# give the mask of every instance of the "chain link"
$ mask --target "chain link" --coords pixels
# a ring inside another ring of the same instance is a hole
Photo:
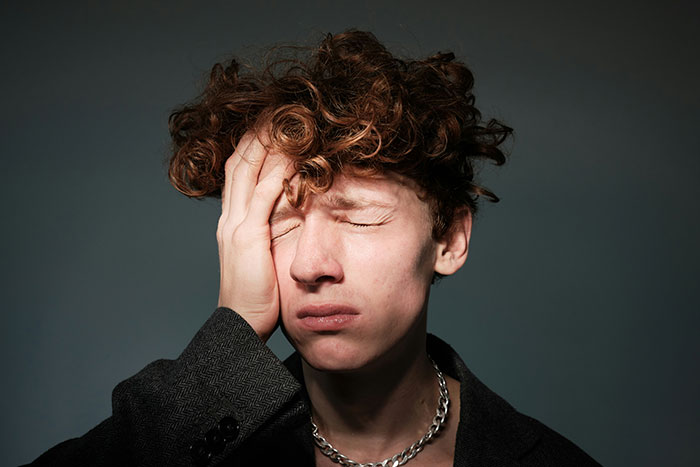
[[[329,443],[324,437],[320,435],[317,425],[311,420],[313,438],[322,453],[333,461],[343,466],[350,467],[397,467],[405,464],[416,456],[424,447],[438,432],[444,424],[448,411],[450,400],[446,382],[444,376],[431,357],[431,362],[436,372],[438,378],[440,395],[437,408],[436,413],[428,430],[424,436],[403,451],[395,455],[380,462],[372,463],[360,463],[350,459],[346,456],[342,454]]]

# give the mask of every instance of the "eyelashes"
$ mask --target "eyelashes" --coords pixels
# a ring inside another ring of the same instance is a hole
[[[300,226],[300,224],[296,224],[288,227],[285,230],[278,234],[271,236],[271,240],[273,241],[287,234],[296,228]]]
[[[377,226],[382,224],[374,224],[356,223],[348,221],[342,221],[345,223],[350,225],[354,227],[363,228]]]
[[[346,224],[352,227],[352,228],[363,229],[380,226],[384,224],[384,222],[376,223],[359,223],[353,222],[346,220],[345,220],[339,222]],[[287,227],[281,232],[270,237],[272,241],[273,241],[282,237],[286,235],[301,225],[298,223]]]

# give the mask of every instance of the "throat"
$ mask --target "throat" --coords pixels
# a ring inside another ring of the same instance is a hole
[[[304,376],[311,401],[315,443],[319,448],[316,454],[335,462],[343,456],[359,463],[380,462],[406,450],[410,453],[418,452],[445,431],[450,407],[449,389],[444,377],[426,356],[405,368],[390,367],[377,372],[368,372],[353,374],[328,374],[316,371],[304,364]]]

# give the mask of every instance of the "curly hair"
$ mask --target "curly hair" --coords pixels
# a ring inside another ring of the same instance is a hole
[[[292,158],[300,178],[299,188],[294,196],[287,190],[291,203],[299,207],[310,193],[323,193],[330,188],[336,175],[350,171],[354,175],[367,176],[396,173],[417,183],[422,197],[430,203],[433,219],[432,237],[439,238],[447,232],[458,212],[465,209],[475,214],[479,196],[498,202],[496,195],[473,181],[478,161],[488,160],[498,165],[505,163],[505,155],[499,147],[513,130],[494,119],[483,121],[472,93],[473,75],[465,65],[456,61],[453,53],[439,53],[423,60],[403,60],[395,57],[369,32],[352,30],[336,35],[328,35],[314,48],[285,47],[280,50],[294,52],[291,57],[277,58],[259,70],[241,67],[234,59],[226,66],[218,63],[213,67],[206,88],[196,100],[172,113],[168,122],[174,146],[169,171],[170,182],[181,192],[191,197],[220,196],[224,181],[224,164],[245,132],[252,128],[267,128],[272,148]]]

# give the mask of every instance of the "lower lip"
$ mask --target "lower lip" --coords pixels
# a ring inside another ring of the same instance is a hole
[[[308,316],[300,319],[300,321],[305,328],[312,331],[338,331],[348,326],[359,316],[355,314],[333,314],[335,315],[323,316]]]

